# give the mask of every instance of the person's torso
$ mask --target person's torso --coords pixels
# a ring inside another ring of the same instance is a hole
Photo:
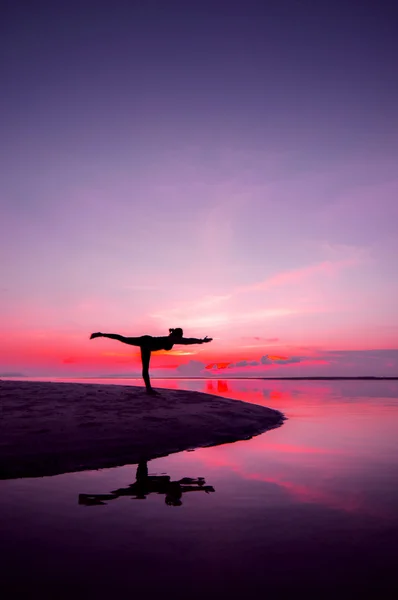
[[[151,341],[151,348],[153,351],[160,350],[171,350],[173,346],[173,342],[171,341],[169,336],[164,336],[162,337],[153,337]]]

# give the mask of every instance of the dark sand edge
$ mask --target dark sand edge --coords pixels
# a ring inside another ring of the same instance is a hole
[[[0,385],[0,406],[2,414],[0,425],[0,479],[50,476],[80,471],[110,468],[166,456],[173,453],[245,440],[282,425],[285,418],[281,412],[258,405],[193,391],[163,389],[161,397],[148,397],[142,387],[116,385],[3,381]]]

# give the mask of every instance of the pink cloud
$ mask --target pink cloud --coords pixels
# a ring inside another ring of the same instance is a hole
[[[264,281],[239,289],[240,292],[244,292],[269,289],[273,287],[296,284],[302,283],[317,275],[322,275],[333,276],[337,274],[342,270],[360,264],[360,257],[354,256],[335,261],[327,260],[300,268],[279,273],[271,277]]]

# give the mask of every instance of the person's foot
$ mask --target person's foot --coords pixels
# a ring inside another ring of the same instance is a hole
[[[100,332],[95,332],[97,333],[92,333],[90,337],[90,339],[95,339],[93,338],[101,337],[102,335],[102,333]]]
[[[146,389],[146,391],[148,395],[157,396],[161,396],[161,394],[159,392],[152,388],[148,388],[150,389]]]

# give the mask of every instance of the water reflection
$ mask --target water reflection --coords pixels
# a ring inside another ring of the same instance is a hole
[[[206,382],[206,392],[211,393],[226,393],[230,391],[229,389],[228,382],[225,380],[220,380],[212,381],[214,380],[210,380]]]
[[[107,494],[79,494],[78,503],[86,506],[103,505],[110,501],[123,496],[128,496],[132,499],[145,499],[152,493],[161,495],[165,494],[165,503],[169,506],[182,506],[182,497],[184,493],[201,491],[206,493],[215,492],[214,487],[205,484],[205,479],[202,477],[194,478],[184,477],[176,481],[172,481],[170,476],[166,475],[148,475],[148,461],[143,461],[138,464],[136,475],[136,481],[125,488],[120,488]]]
[[[9,583],[15,597],[39,596],[60,599],[60,580],[67,598],[76,596],[75,589],[89,599],[143,592],[152,596],[172,594],[174,598],[200,598],[205,594],[214,599],[255,596],[263,590],[274,598],[355,598],[364,597],[395,598],[398,587],[396,560],[398,537],[398,382],[218,380],[157,381],[157,387],[202,391],[280,409],[289,418],[283,426],[246,441],[171,455],[138,465],[107,469],[44,478],[0,481],[0,553],[3,545],[1,585]],[[184,496],[187,491],[215,491],[201,477],[187,478],[185,474],[205,474],[218,491],[209,498],[202,492]],[[107,504],[118,497],[123,499],[102,510],[84,510],[84,506]],[[168,505],[184,506],[177,512],[165,507],[163,497]],[[128,499],[149,499],[132,504]],[[122,385],[137,383],[125,380]]]

